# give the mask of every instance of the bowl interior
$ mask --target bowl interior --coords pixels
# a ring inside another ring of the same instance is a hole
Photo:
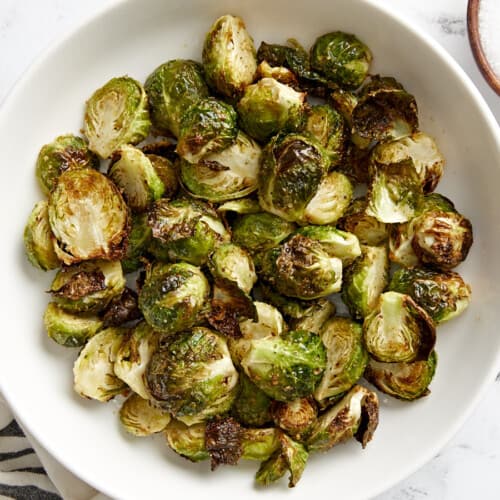
[[[236,490],[242,500],[266,495],[294,497],[334,488],[337,499],[367,498],[389,487],[431,458],[463,421],[491,377],[500,352],[500,338],[493,327],[500,275],[496,259],[500,241],[500,202],[499,137],[494,120],[471,83],[443,51],[368,0],[310,0],[306,3],[260,0],[248,2],[238,0],[166,2],[162,0],[120,1],[54,47],[22,80],[0,112],[0,161],[4,177],[1,201],[2,226],[5,234],[2,251],[7,281],[3,294],[4,311],[0,369],[2,388],[18,416],[35,437],[66,466],[106,494],[121,498],[153,498],[161,492],[167,496],[173,484],[187,495],[204,493],[222,500],[232,498]],[[30,267],[23,254],[22,235],[25,221],[34,203],[42,197],[34,177],[34,164],[39,148],[60,134],[81,130],[84,102],[93,91],[112,77],[127,74],[142,81],[161,63],[172,58],[200,58],[203,36],[215,18],[227,12],[242,16],[255,41],[282,42],[293,36],[308,48],[319,34],[339,29],[357,34],[374,51],[374,72],[395,76],[415,95],[420,109],[421,129],[435,137],[447,160],[445,175],[438,190],[455,201],[457,208],[472,220],[476,239],[468,260],[458,269],[473,288],[473,302],[466,314],[439,328],[437,348],[440,361],[430,397],[407,405],[381,396],[381,419],[374,439],[364,451],[354,442],[339,447],[324,455],[313,456],[299,485],[290,492],[283,483],[263,491],[252,486],[256,463],[209,473],[207,463],[194,465],[168,451],[161,436],[153,439],[134,439],[121,432],[117,416],[118,402],[105,405],[80,399],[72,390],[72,364],[78,351],[59,347],[46,338],[41,320],[48,298],[45,292],[52,277]]]

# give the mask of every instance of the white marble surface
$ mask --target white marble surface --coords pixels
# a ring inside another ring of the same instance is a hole
[[[378,497],[376,500],[468,500],[472,499],[497,500],[500,496],[500,373],[496,383],[492,383],[485,397],[453,440],[430,462],[404,481]],[[106,0],[0,0],[0,103],[18,78],[45,47],[105,5]],[[489,104],[496,117],[500,122],[500,99],[485,83],[475,64],[469,48],[466,31],[466,0],[378,0],[401,14],[441,43],[471,77]]]

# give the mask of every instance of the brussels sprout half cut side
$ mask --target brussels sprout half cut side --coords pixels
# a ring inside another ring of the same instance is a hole
[[[129,433],[138,437],[142,437],[161,432],[167,427],[171,419],[170,414],[161,409],[154,406],[149,400],[145,399],[134,393],[123,403],[120,409],[119,414],[120,421],[124,429]]]

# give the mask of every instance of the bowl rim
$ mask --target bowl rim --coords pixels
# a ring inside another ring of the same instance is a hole
[[[361,4],[366,4],[388,17],[390,21],[400,25],[436,54],[463,85],[486,122],[497,145],[500,159],[500,126],[484,98],[467,73],[433,36],[415,25],[407,14],[393,11],[389,5],[382,4],[375,0],[355,0]],[[0,116],[7,112],[10,104],[23,89],[32,76],[58,49],[99,18],[108,14],[126,4],[137,0],[108,0],[106,3],[73,24],[41,50],[7,92],[0,104]],[[483,398],[500,370],[500,348],[494,362],[464,411],[455,419],[446,432],[441,434],[420,458],[409,465],[401,467],[397,476],[383,482],[373,493],[374,497],[398,484],[431,460],[448,443],[464,424]],[[70,464],[66,463],[62,452],[52,447],[51,443],[33,429],[18,415],[15,395],[10,390],[7,381],[0,379],[0,389],[12,412],[22,427],[35,440],[35,444],[41,445],[52,457],[77,477],[103,494],[113,497],[113,492],[105,485],[95,483],[92,477],[87,477]]]

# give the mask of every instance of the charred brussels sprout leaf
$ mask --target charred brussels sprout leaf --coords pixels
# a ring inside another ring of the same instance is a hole
[[[342,87],[355,89],[361,85],[367,76],[372,58],[372,55],[368,47],[352,34],[336,31],[337,32],[328,33],[317,38],[311,50],[311,64],[312,68],[323,74],[330,79]]]
[[[437,361],[437,356],[434,350],[427,360],[417,361],[409,363],[383,363],[371,359],[365,373],[365,378],[376,386],[381,391],[396,398],[406,400],[413,400],[428,395],[430,391],[428,387],[431,382],[435,372]]]
[[[45,200],[37,203],[31,212],[24,230],[24,243],[26,255],[31,264],[36,267],[45,271],[58,268],[61,263],[55,251],[54,242],[55,240],[49,223],[48,208],[48,204]]]
[[[156,68],[146,81],[145,88],[148,97],[152,121],[155,128],[164,133],[170,133],[177,137],[179,136],[179,129],[182,116],[189,106],[200,99],[208,97],[208,89],[203,77],[202,66],[193,60],[170,60]]]
[[[377,395],[373,392],[360,385],[356,386],[334,406],[319,417],[306,443],[308,451],[326,451],[336,445],[354,437],[365,447],[372,438],[378,424],[379,405]]]
[[[131,220],[131,229],[128,240],[127,251],[125,257],[122,261],[122,265],[124,273],[130,273],[137,270],[143,266],[142,258],[149,246],[152,236],[152,231],[147,222],[148,217],[146,213],[141,214],[133,214]]]
[[[142,315],[138,307],[138,297],[136,292],[129,288],[125,288],[122,294],[112,299],[107,308],[101,312],[100,316],[106,328],[110,326],[119,326],[125,323],[139,319]]]
[[[129,228],[129,211],[117,187],[104,175],[92,169],[79,169],[65,172],[59,177],[57,185],[50,195],[48,209],[50,226],[55,238],[55,251],[58,257],[66,264],[71,264],[86,260],[99,258],[111,260],[122,257],[126,249],[126,245]]]
[[[271,399],[248,378],[244,372],[239,374],[239,383],[238,394],[233,404],[231,411],[235,418],[244,425],[260,427],[272,421],[270,411]]]
[[[380,295],[388,285],[389,265],[387,250],[385,246],[374,247],[366,246],[362,247],[363,254],[347,270],[343,277],[342,299],[348,308],[352,317],[356,319],[361,319],[368,315],[375,306]]]
[[[123,404],[120,410],[119,415],[120,421],[124,429],[131,434],[139,437],[146,436],[163,431],[169,423],[171,419],[170,414],[152,405],[152,403],[136,394],[132,394]]]
[[[146,272],[146,278],[139,294],[139,306],[147,323],[154,329],[164,333],[171,334],[190,327],[200,320],[204,312],[210,291],[209,283],[199,268],[187,263],[177,263],[175,264],[156,264]]]
[[[300,398],[290,402],[286,402],[274,401],[271,406],[271,413],[275,424],[290,436],[297,441],[303,442],[310,431],[317,418],[317,406],[311,398]]]
[[[148,110],[148,102],[146,94],[141,84],[132,78],[126,76],[112,79],[94,93],[87,101],[84,120],[84,132],[89,141],[89,149],[103,158],[107,158],[117,149],[125,144],[136,144],[147,138],[151,125]]]
[[[82,168],[88,168],[99,169],[100,163],[99,159],[93,152],[89,150],[88,146],[84,139],[70,134],[66,134],[58,137],[50,143],[43,146],[38,155],[36,163],[36,175],[42,190],[47,196],[56,185],[60,174],[68,170],[72,170]]]
[[[321,339],[316,334],[301,330],[286,332],[279,337],[267,337],[251,340],[248,351],[243,358],[241,364],[246,373],[253,382],[271,398],[281,401],[291,401],[298,398],[310,395],[314,390],[322,375],[326,365],[326,351]]]
[[[235,142],[237,135],[237,115],[232,106],[214,98],[204,98],[194,103],[182,114],[176,151],[186,161],[193,163],[197,162],[210,153],[215,153],[221,151],[230,146]]]
[[[400,269],[394,273],[388,290],[410,295],[420,307],[424,309],[436,323],[447,321],[461,314],[469,305],[471,298],[471,289],[457,272],[438,272],[426,269]]]
[[[414,302],[411,296],[390,291],[381,294],[372,312],[365,318],[363,327],[365,344],[367,349],[374,359],[378,361],[394,363],[399,362],[409,362],[427,359],[434,347],[436,336],[434,323],[428,314]]]
[[[290,87],[279,82],[273,78],[263,78],[256,83],[248,86],[237,106],[241,126],[246,133],[258,141],[266,142],[274,135],[281,131],[294,131],[300,129],[305,119],[305,93],[299,92]]]
[[[324,374],[314,393],[314,397],[320,402],[339,395],[350,389],[362,376],[368,361],[368,354],[364,346],[362,326],[348,318],[334,317],[327,321],[321,330],[321,339],[327,350],[327,362]]]
[[[178,454],[193,462],[197,462],[205,460],[210,457],[205,445],[205,423],[198,423],[189,426],[178,420],[172,419],[165,429],[165,437],[170,448]]]
[[[147,384],[152,397],[158,405],[170,412],[177,418],[188,417],[187,421],[189,425],[229,411],[236,395],[238,375],[233,365],[225,340],[213,331],[202,327],[195,327],[191,331],[181,333],[171,338],[170,342],[154,353],[146,371]]]
[[[207,422],[205,432],[205,443],[211,459],[211,471],[215,470],[220,464],[232,465],[236,465],[242,455],[241,438],[241,433],[242,429],[240,424],[232,417],[227,417],[219,418],[217,417]]]
[[[211,88],[228,97],[235,97],[241,93],[245,87],[253,82],[257,67],[256,54],[252,39],[248,33],[241,18],[230,15],[224,15],[215,21],[206,36],[202,56],[207,81]]]

